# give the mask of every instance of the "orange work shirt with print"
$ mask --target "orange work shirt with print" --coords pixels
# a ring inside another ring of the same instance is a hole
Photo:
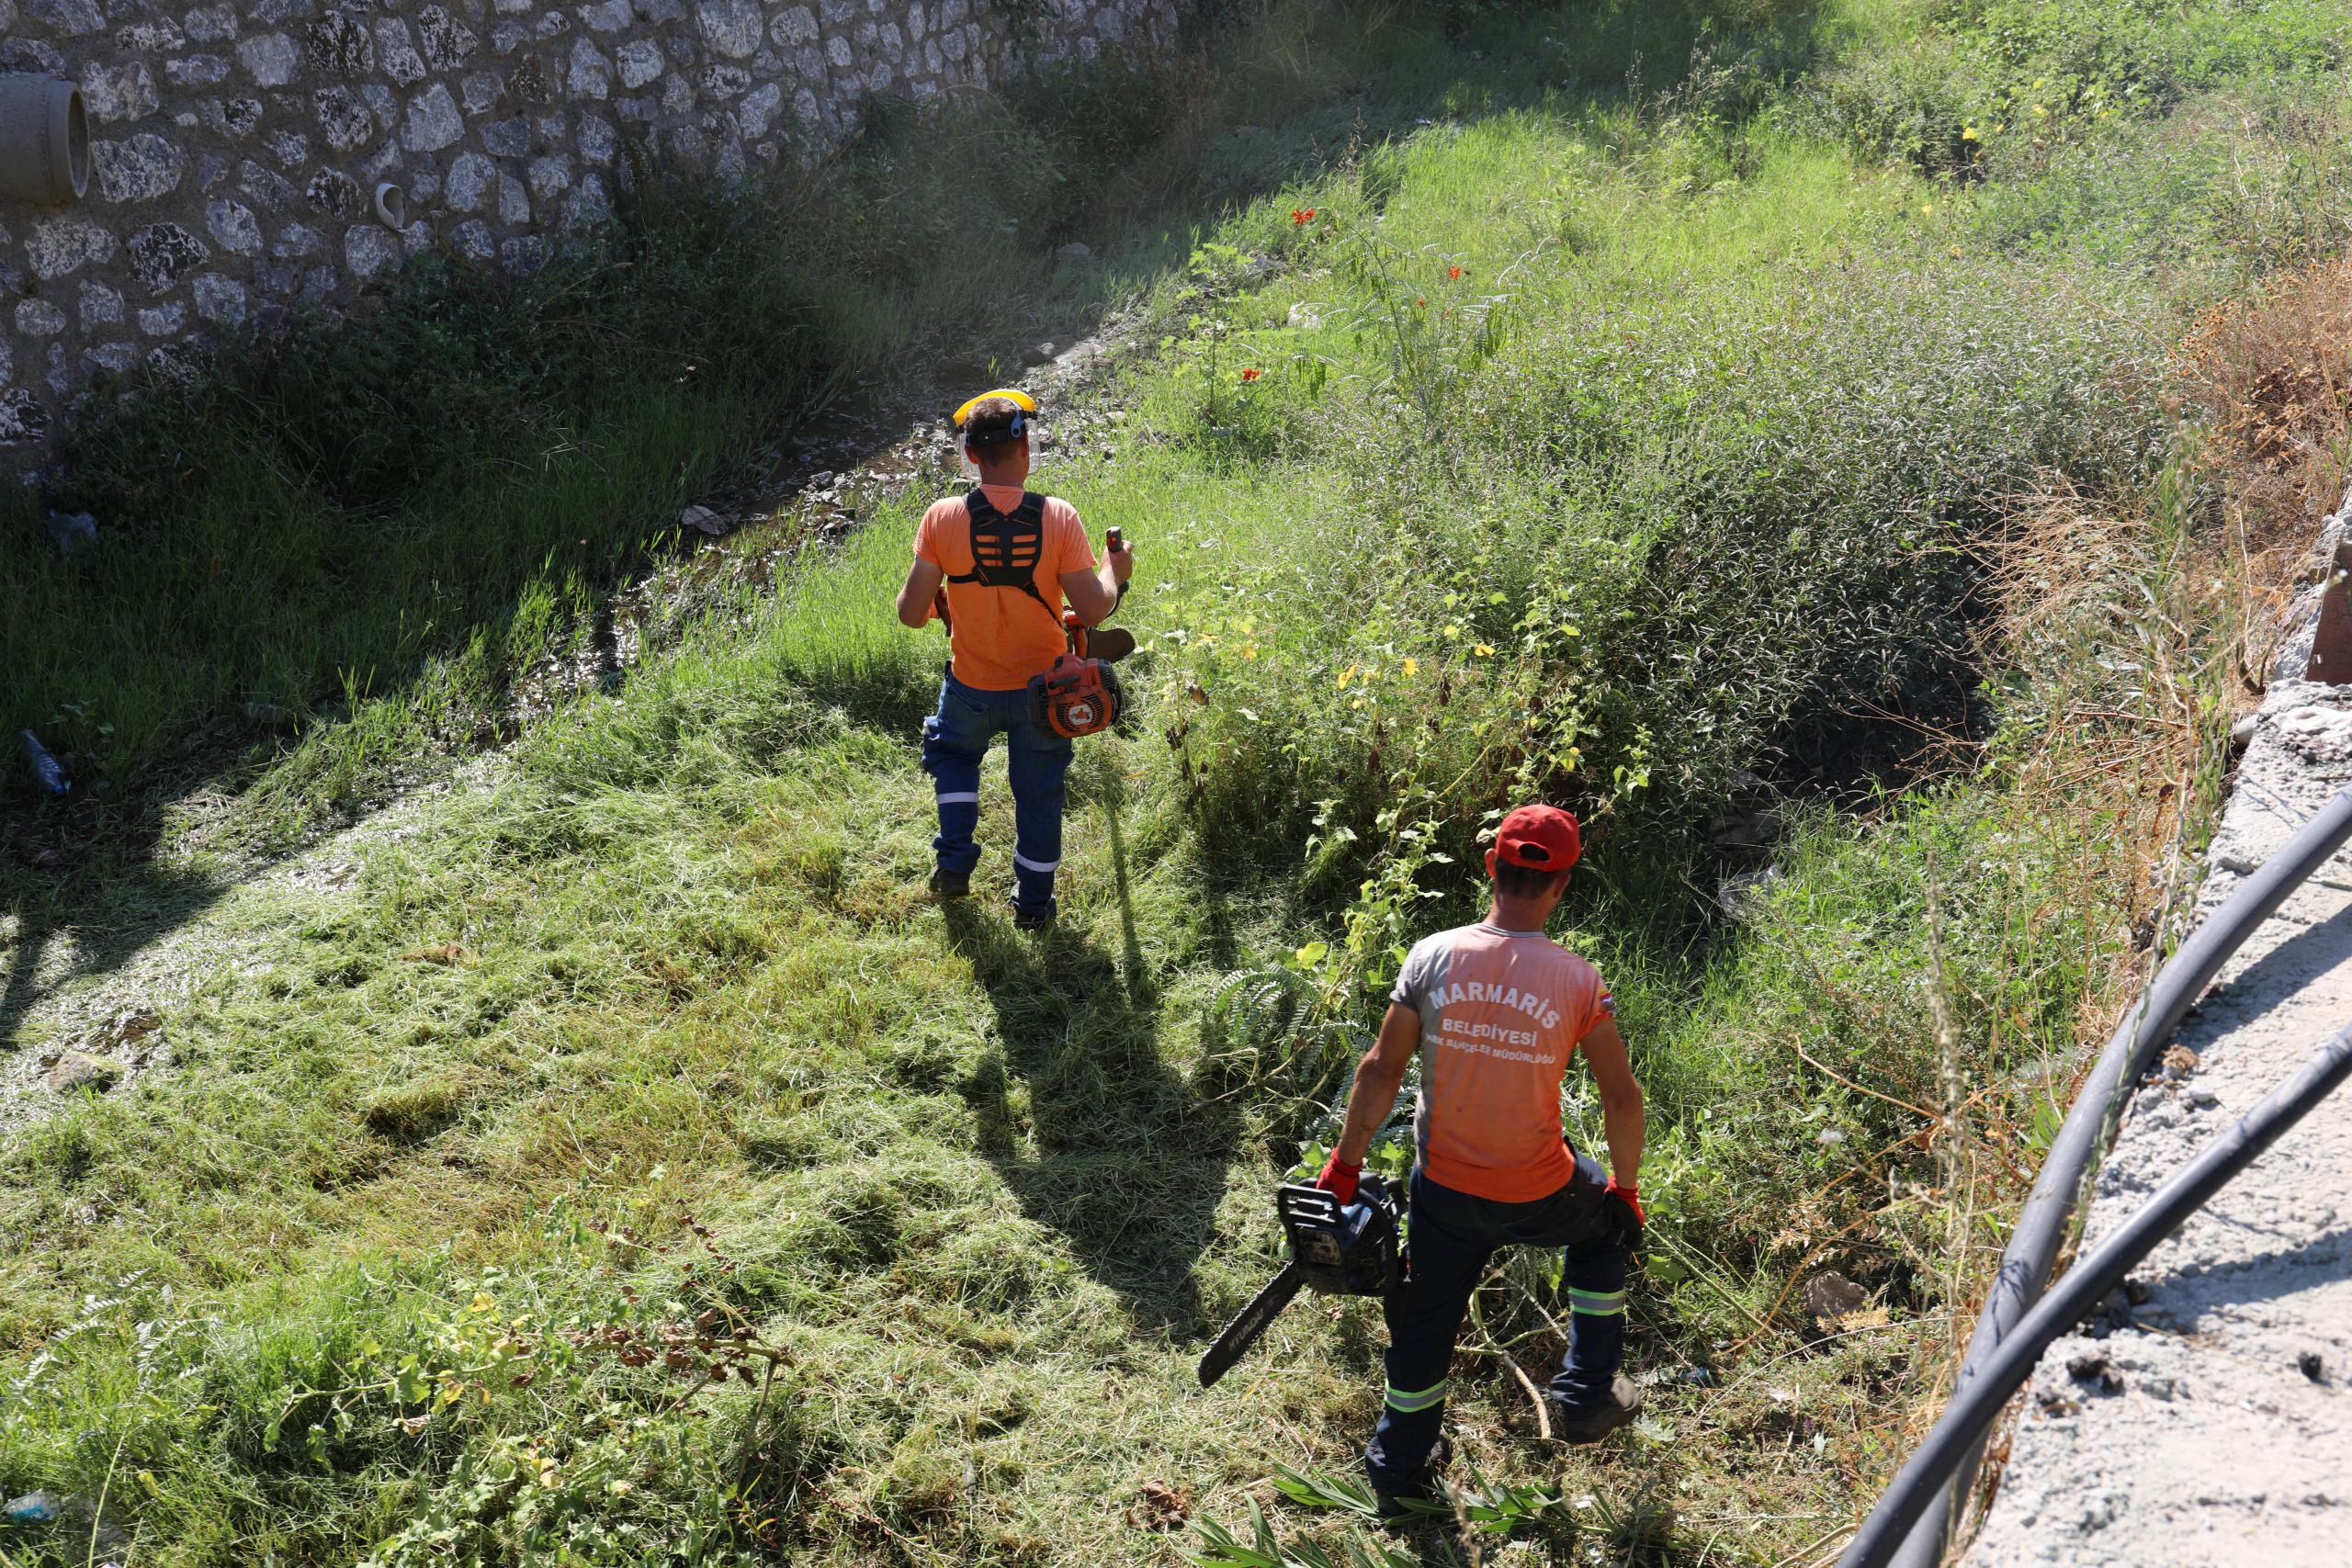
[[[1047,497],[1043,509],[1041,548],[1034,577],[1043,603],[1016,589],[950,581],[945,585],[951,623],[951,671],[956,681],[979,691],[1002,692],[1024,689],[1032,677],[1046,671],[1069,647],[1061,623],[1063,601],[1059,579],[1063,574],[1093,569],[1098,565],[1075,508],[1063,500]],[[952,579],[975,570],[970,514],[964,496],[935,502],[928,508],[917,533],[913,553]],[[1024,492],[1020,487],[982,486],[989,504],[1007,513],[1019,506]]]
[[[1528,1201],[1545,1198],[1568,1183],[1575,1167],[1563,1135],[1559,1089],[1578,1040],[1613,1014],[1613,1001],[1594,965],[1537,931],[1512,931],[1484,921],[1430,936],[1411,949],[1392,992],[1392,1000],[1418,1012],[1425,1060],[1414,1126],[1422,1172],[1442,1187],[1498,1201]]]

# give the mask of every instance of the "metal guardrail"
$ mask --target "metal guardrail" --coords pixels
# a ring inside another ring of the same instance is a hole
[[[2138,1008],[2122,1021],[2094,1066],[2042,1164],[1988,1292],[1946,1409],[1920,1451],[1935,1442],[2046,1288],[2094,1156],[2106,1141],[2125,1089],[2145,1072],[2150,1060],[2222,965],[2295,889],[2352,837],[2352,787],[2336,795],[2188,939],[2153,981]],[[1897,1568],[1939,1568],[1982,1462],[1984,1431],[1969,1435],[1928,1482],[1934,1491],[1914,1509],[1908,1535],[1883,1559]],[[2302,678],[2333,684],[2352,682],[2352,488],[2324,525],[2335,538],[2331,565],[2312,625],[2312,642]],[[1855,1568],[1859,1534],[1842,1563]]]

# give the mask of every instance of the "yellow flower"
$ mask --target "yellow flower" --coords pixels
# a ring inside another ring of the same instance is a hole
[[[1259,656],[1259,647],[1256,643],[1252,642],[1246,645],[1241,650],[1245,660],[1255,661]]]
[[[1923,203],[1919,209],[1921,217],[1931,217],[1936,209],[1932,203]]]
[[[1351,710],[1362,710],[1365,705],[1364,699],[1358,697],[1351,702]]]
[[[1482,642],[1476,645],[1474,651],[1476,656],[1482,658],[1492,657],[1496,651],[1493,646],[1486,643]]]
[[[1354,677],[1357,672],[1358,667],[1352,663],[1339,678],[1335,689],[1340,691],[1346,690],[1351,679]]]
[[[1417,677],[1419,669],[1418,659],[1407,656],[1402,664],[1402,673],[1404,678],[1410,679]]]
[[[1962,140],[1968,141],[1975,141],[1979,140],[1979,134],[1977,129],[1972,125],[1964,128],[1962,136]]]
[[[1464,629],[1459,623],[1448,625],[1443,630],[1442,635],[1449,639],[1457,639],[1463,635]]]

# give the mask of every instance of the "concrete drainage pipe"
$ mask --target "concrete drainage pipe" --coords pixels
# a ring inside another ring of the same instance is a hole
[[[77,84],[38,73],[0,74],[0,197],[51,206],[69,204],[85,194],[89,175],[89,148],[85,109]]]

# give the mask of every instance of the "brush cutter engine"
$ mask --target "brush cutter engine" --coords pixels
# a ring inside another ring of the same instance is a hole
[[[1110,729],[1121,711],[1123,693],[1113,666],[1106,661],[1072,653],[1058,657],[1050,670],[1031,679],[1028,689],[1031,721],[1070,739]]]
[[[1069,650],[1057,658],[1051,668],[1028,682],[1028,704],[1031,722],[1070,739],[1111,729],[1125,706],[1124,693],[1111,660],[1092,656],[1090,629],[1081,623],[1074,611],[1064,611],[1063,622]],[[1120,638],[1121,647],[1109,649],[1114,658],[1134,645],[1131,635],[1117,631],[1102,634],[1106,643]]]

